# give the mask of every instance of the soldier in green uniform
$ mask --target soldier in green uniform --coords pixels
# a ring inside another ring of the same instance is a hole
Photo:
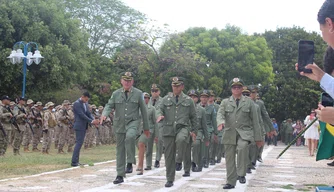
[[[285,120],[281,123],[279,132],[280,136],[281,142],[285,143],[285,135],[284,130],[286,126],[287,120]]]
[[[139,117],[139,110],[141,111],[144,133],[148,138],[150,134],[149,127],[147,109],[146,105],[144,101],[142,91],[134,87],[133,86],[134,81],[132,72],[126,72],[121,74],[121,80],[122,88],[115,91],[113,93],[107,104],[106,104],[102,115],[100,119],[100,124],[104,123],[103,122],[113,109],[115,110],[115,115],[113,120],[116,136],[116,141],[117,145],[116,147],[117,153],[116,151],[117,161],[116,159],[117,167],[117,177],[113,183],[118,184],[124,182],[123,177],[125,177],[125,173],[132,173],[132,164],[136,162],[135,157],[135,153],[137,129],[142,120]],[[125,171],[125,165],[127,161],[127,167]],[[127,154],[127,160],[125,159]]]
[[[8,109],[9,107],[10,102],[10,98],[7,96],[3,96],[1,99],[2,103],[0,106],[0,122],[1,124],[2,122],[4,134],[0,129],[0,157],[5,155],[5,153],[9,144],[9,139],[10,133],[12,129],[10,121],[12,117],[12,115]]]
[[[14,150],[13,148],[14,154],[14,155],[18,155],[19,153],[20,147],[22,143],[23,139],[23,136],[26,128],[26,124],[27,116],[25,107],[26,101],[26,99],[21,97],[19,100],[19,104],[14,107],[14,111],[13,112],[20,131],[17,130],[17,128],[15,132],[14,130],[14,140],[13,144]]]
[[[199,105],[196,105],[196,112],[199,124],[198,125],[198,129],[196,139],[193,143],[192,158],[193,159],[192,164],[192,171],[195,172],[201,172],[203,167],[203,156],[204,148],[202,145],[204,142],[205,146],[209,146],[209,141],[206,117],[205,110],[204,108]],[[195,104],[198,102],[199,98],[199,93],[195,90],[191,90],[188,92],[188,96],[192,98]]]
[[[261,132],[255,105],[249,98],[242,96],[242,92],[243,82],[238,78],[234,78],[230,83],[232,93],[231,97],[223,100],[218,111],[217,118],[218,130],[222,130],[224,126],[223,138],[222,138],[225,149],[225,154],[227,177],[227,182],[223,189],[231,189],[235,187],[237,180],[242,184],[246,183],[246,178],[245,178],[247,166],[249,159],[249,146],[251,142],[255,140],[257,146],[259,147],[263,145]],[[238,157],[236,165],[236,153]]]
[[[225,152],[223,143],[222,145],[222,140],[223,130],[219,131],[218,132],[218,141],[217,152],[216,154],[217,158],[216,163],[221,163],[221,159],[224,158],[224,154]],[[217,106],[218,104],[218,108],[216,108],[217,113],[219,109],[219,106],[221,103],[222,99],[219,97],[217,97],[215,101],[215,106]]]
[[[284,125],[283,129],[284,137],[284,141],[285,145],[288,145],[293,139],[293,132],[292,119],[290,118],[289,117]]]
[[[164,119],[163,138],[165,149],[166,174],[167,180],[165,187],[172,187],[175,179],[175,170],[176,166],[175,162],[176,154],[176,148],[179,154],[185,154],[186,152],[187,145],[189,142],[190,137],[196,137],[197,128],[198,121],[196,113],[195,105],[193,101],[190,97],[183,93],[184,85],[184,79],[180,77],[172,77],[172,86],[173,92],[164,97],[160,105],[158,112],[158,117],[157,122],[160,122],[160,120]]]
[[[158,130],[155,131],[156,135],[155,134],[156,148],[156,160],[154,166],[155,168],[159,168],[160,166],[160,162],[163,152],[163,137],[162,133],[163,125],[163,120],[158,123]],[[161,102],[162,101],[162,97],[160,95],[160,89],[159,85],[155,84],[152,84],[151,89],[151,94],[152,96],[149,102],[150,105],[154,106],[156,110],[158,110]]]
[[[204,160],[203,158],[204,164],[204,168],[208,168],[209,164],[208,165],[210,159],[210,164],[213,165],[215,164],[215,157],[216,153],[215,152],[215,145],[218,141],[217,130],[217,123],[216,118],[217,120],[217,114],[215,108],[215,107],[212,103],[211,106],[208,102],[210,95],[209,91],[207,90],[203,90],[200,95],[200,100],[202,101],[198,104],[201,106],[205,109],[206,113],[207,126],[209,138],[210,138],[210,142],[209,147],[205,147],[204,156]]]
[[[221,140],[222,136],[222,131],[217,131],[216,134],[215,139],[211,148],[210,157],[211,161],[210,164],[213,165],[217,162],[218,163],[222,162],[221,161],[221,158],[217,158],[217,161],[216,158],[217,154],[219,150],[219,137]],[[209,105],[213,105],[217,114],[219,107],[219,105],[215,103],[215,99],[216,95],[214,91],[213,90],[209,90],[210,96],[208,102]]]
[[[37,102],[35,106],[33,107],[31,111],[33,115],[33,120],[34,130],[35,134],[33,136],[33,140],[32,144],[33,146],[33,150],[34,152],[38,152],[41,151],[37,148],[42,136],[43,120],[43,106],[41,102]]]

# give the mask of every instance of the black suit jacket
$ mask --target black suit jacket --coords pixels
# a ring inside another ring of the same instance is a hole
[[[74,128],[76,130],[84,130],[88,128],[88,123],[91,123],[94,119],[90,111],[87,103],[83,103],[79,98],[74,104],[73,107],[74,117],[75,115]],[[84,104],[86,107],[86,112],[84,106]]]

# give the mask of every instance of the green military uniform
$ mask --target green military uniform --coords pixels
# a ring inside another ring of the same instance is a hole
[[[290,119],[288,119],[286,123],[285,123],[283,128],[284,136],[285,144],[288,145],[293,139],[293,132],[294,130],[292,124],[292,120]]]
[[[150,136],[148,139],[146,154],[146,167],[147,167],[151,168],[152,164],[153,146],[155,137],[158,135],[158,124],[156,121],[156,111],[155,107],[149,104],[147,106],[148,111],[149,123]]]
[[[9,110],[8,111],[9,106],[2,103],[0,105],[0,122],[2,126],[3,130],[6,133],[4,134],[0,129],[0,156],[3,156],[5,153],[7,149],[9,140],[10,132],[12,131],[12,127],[10,122],[11,118],[11,114]],[[6,100],[10,101],[10,98],[7,96],[3,96],[1,100]]]
[[[40,111],[39,107],[42,107],[42,103],[41,102],[37,102],[36,104],[31,110],[33,117],[33,122],[34,132],[32,146],[33,144],[33,151],[36,152],[40,151],[37,147],[40,142],[42,135],[43,119],[43,116],[42,111]]]
[[[285,137],[284,139],[285,136],[284,129],[286,126],[287,120],[284,120],[281,124],[279,132],[280,134],[281,142],[285,143]]]
[[[160,163],[159,163],[161,159],[163,152],[163,136],[162,132],[163,126],[163,120],[158,123],[158,128],[155,132],[155,137],[158,137],[158,141],[156,144],[156,159],[155,166],[156,168],[160,167]],[[155,107],[156,111],[158,110],[160,105],[162,101],[162,97],[158,96],[160,97],[156,98],[151,97],[149,103],[151,105]],[[157,84],[153,84],[151,87],[151,91],[156,90],[160,90],[159,86]]]
[[[160,105],[158,112],[158,116],[164,116],[164,120],[163,137],[165,148],[166,175],[168,183],[172,183],[175,179],[175,169],[176,165],[175,162],[176,153],[176,149],[178,149],[178,154],[185,154],[187,146],[190,140],[190,132],[197,132],[196,128],[197,128],[198,121],[196,113],[195,105],[192,99],[188,96],[181,92],[181,94],[176,96],[171,93],[164,97]],[[172,86],[179,86],[183,85],[183,78],[174,77],[172,80]],[[173,185],[164,185],[169,187]]]
[[[19,154],[20,147],[22,143],[25,130],[26,130],[26,118],[27,120],[26,112],[26,108],[22,105],[19,104],[15,106],[13,112],[17,122],[20,132],[16,129],[14,129],[14,138],[13,145],[14,149],[13,150],[15,155]],[[25,100],[24,98],[20,98],[20,100]]]
[[[223,157],[224,157],[225,150],[224,149],[224,145],[222,143],[222,139],[223,131],[225,130],[220,130],[222,131],[218,131],[218,144],[216,156],[217,156],[217,161],[215,162],[220,163],[222,158]],[[217,97],[216,101],[215,106],[216,111],[218,112],[219,108],[220,105],[222,100],[221,99],[220,97]]]
[[[262,141],[262,135],[254,102],[250,98],[243,96],[240,97],[240,99],[235,99],[232,95],[231,97],[223,100],[220,106],[217,116],[217,125],[224,125],[224,131],[222,140],[225,147],[225,155],[227,175],[227,185],[235,186],[238,178],[244,178],[246,174],[247,165],[249,160],[249,144],[254,141]],[[239,85],[240,86],[244,86],[240,79],[235,78],[230,83],[231,87]],[[236,158],[235,160],[236,153],[238,157],[237,160],[237,167],[236,164]]]
[[[115,112],[113,123],[116,135],[116,140],[117,148],[116,146],[117,166],[117,175],[123,177],[125,176],[125,166],[126,160],[128,164],[135,163],[135,153],[136,141],[137,129],[141,121],[139,118],[139,109],[141,112],[143,123],[143,129],[148,131],[149,127],[147,109],[146,105],[144,101],[142,91],[134,87],[133,87],[127,92],[122,88],[115,91],[113,93],[107,104],[104,106],[103,116],[107,117],[114,108]],[[127,81],[133,79],[133,74],[129,72],[124,73],[121,78]],[[127,160],[125,159],[127,154]]]

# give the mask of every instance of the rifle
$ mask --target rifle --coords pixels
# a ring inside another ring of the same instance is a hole
[[[70,128],[73,128],[73,124],[69,118],[67,117],[69,116],[66,109],[64,109],[64,113],[66,117],[67,122],[70,124]]]
[[[31,131],[34,136],[33,126],[32,128],[32,126],[28,119],[27,119],[24,121],[28,124]],[[19,108],[18,109],[24,113],[26,116],[27,114],[24,108],[20,108],[19,106],[15,106]]]
[[[11,120],[10,118],[10,122],[13,126],[14,124],[14,126],[17,130],[20,134],[21,133],[20,129],[16,121],[16,119],[12,111],[8,105],[6,108],[12,115]]]
[[[39,124],[39,121],[37,119],[38,117],[42,118],[40,113],[39,111],[37,115],[35,114],[33,109],[31,109],[32,111],[33,116],[35,117],[34,122],[34,124]]]

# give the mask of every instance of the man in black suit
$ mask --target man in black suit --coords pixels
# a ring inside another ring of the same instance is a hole
[[[90,97],[90,93],[86,92],[74,103],[73,108],[73,110],[75,118],[74,125],[73,127],[75,131],[76,135],[76,142],[72,157],[72,161],[71,166],[75,167],[77,166],[84,165],[79,163],[79,160],[80,150],[83,144],[86,133],[86,131],[88,127],[88,123],[95,124],[97,125],[99,122],[98,120],[94,120],[94,119],[89,109],[88,105],[88,101]]]

